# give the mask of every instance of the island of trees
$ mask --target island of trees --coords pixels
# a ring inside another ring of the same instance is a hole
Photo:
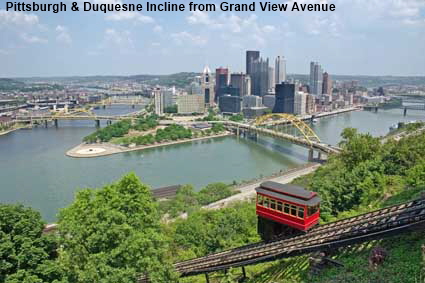
[[[100,129],[89,135],[82,140],[87,143],[108,142],[127,146],[131,144],[138,145],[148,145],[158,143],[188,139],[196,137],[210,136],[225,132],[224,124],[218,123],[214,123],[209,129],[197,131],[183,126],[175,124],[162,128],[158,127],[157,115],[152,115],[145,118],[140,118],[133,122],[130,120],[122,120]],[[130,135],[130,131],[134,132]]]

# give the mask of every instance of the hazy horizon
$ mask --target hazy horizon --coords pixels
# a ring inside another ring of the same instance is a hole
[[[110,12],[105,14],[96,12],[64,12],[56,14],[47,12],[25,12],[5,11],[5,4],[0,9],[0,77],[16,78],[22,77],[117,76],[125,76],[137,74],[170,74],[190,70],[202,70],[207,63],[212,70],[220,66],[227,66],[234,72],[245,71],[245,50],[258,50],[273,63],[276,56],[286,56],[288,73],[308,74],[310,61],[320,61],[324,70],[332,74],[360,74],[364,76],[425,76],[425,0],[389,0],[385,1],[371,0],[320,0],[321,3],[333,3],[337,6],[334,12],[164,12]],[[96,3],[123,3],[123,0],[90,0]],[[125,3],[147,3],[144,1],[124,0]],[[299,0],[303,3],[318,3],[314,0]],[[242,3],[241,0],[233,0],[228,3]],[[281,2],[293,2],[293,0],[281,0]],[[186,3],[190,1],[184,0],[178,3]],[[41,3],[53,3],[46,0]]]

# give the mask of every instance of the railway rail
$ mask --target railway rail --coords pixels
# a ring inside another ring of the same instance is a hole
[[[367,213],[312,228],[307,234],[281,239],[271,242],[260,242],[237,248],[177,263],[174,266],[176,271],[180,273],[182,277],[206,273],[263,262],[299,255],[316,251],[320,251],[383,237],[404,232],[417,227],[425,228],[425,197],[416,200],[388,207]],[[148,282],[146,277],[139,277],[139,282]]]

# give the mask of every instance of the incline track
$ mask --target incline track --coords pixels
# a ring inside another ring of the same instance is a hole
[[[246,265],[275,260],[281,258],[293,256],[331,248],[339,247],[403,232],[407,230],[418,226],[425,227],[425,198],[421,198],[416,200],[393,206],[323,225],[314,228],[304,235],[296,236],[267,243],[263,242],[256,243],[190,260],[177,263],[174,265],[177,271],[183,276],[188,276],[211,272]],[[139,278],[140,282],[144,282],[146,278]]]

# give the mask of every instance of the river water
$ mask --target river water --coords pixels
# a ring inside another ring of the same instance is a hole
[[[96,158],[76,159],[65,156],[65,152],[81,142],[81,138],[94,131],[94,121],[59,121],[59,128],[37,128],[29,130],[20,130],[0,137],[0,203],[19,202],[39,210],[46,221],[50,222],[55,220],[58,210],[72,202],[76,190],[88,187],[98,187],[115,180],[128,172],[133,171],[146,183],[154,188],[164,186],[178,184],[193,184],[197,189],[211,182],[228,182],[246,180],[267,175],[294,167],[307,162],[307,150],[298,146],[266,137],[257,142],[231,136],[209,140],[199,141]],[[342,130],[347,127],[353,127],[376,136],[385,135],[391,125],[400,121],[425,120],[425,111],[410,111],[404,118],[401,108],[374,113],[365,111],[352,112],[320,119],[313,127],[318,136],[327,143],[337,144]],[[95,110],[101,114],[121,114],[138,110],[125,106],[114,105],[105,109]]]

